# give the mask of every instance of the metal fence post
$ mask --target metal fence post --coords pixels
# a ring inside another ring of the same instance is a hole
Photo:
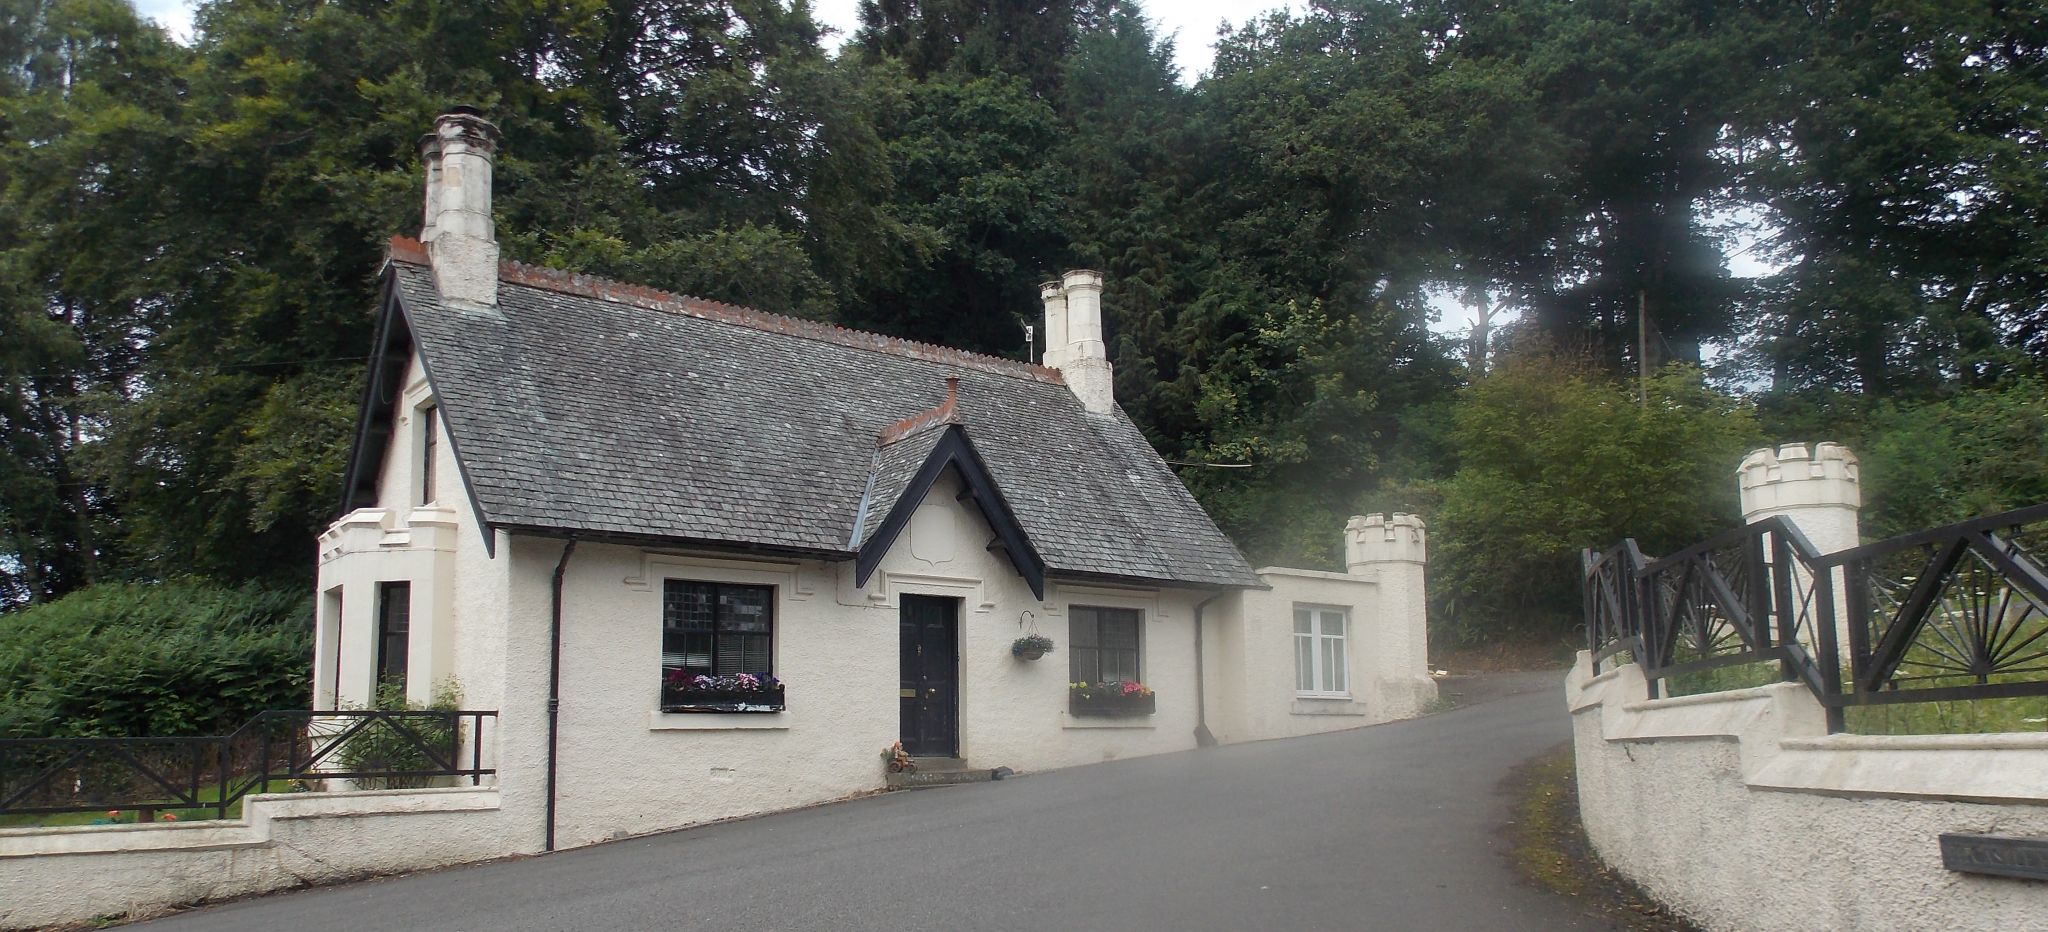
[[[1777,605],[1777,637],[1779,645],[1789,648],[1797,643],[1797,629],[1798,611],[1795,574],[1797,567],[1791,544],[1781,531],[1774,530],[1770,535],[1773,557],[1771,571],[1771,593]],[[1780,664],[1784,679],[1793,681],[1797,676],[1796,665],[1789,654]]]

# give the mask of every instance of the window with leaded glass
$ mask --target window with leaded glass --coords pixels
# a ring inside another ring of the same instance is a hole
[[[773,674],[773,587],[767,586],[734,585],[669,579],[664,584],[662,660],[664,683],[678,670],[689,676],[760,675]]]
[[[403,688],[407,678],[409,654],[409,633],[411,590],[409,581],[385,581],[378,584],[377,653],[376,668],[378,684],[394,683]]]
[[[1297,692],[1303,696],[1348,697],[1348,615],[1344,609],[1297,606],[1294,611],[1294,636],[1297,667]]]
[[[1069,608],[1068,652],[1070,663],[1070,681],[1092,683],[1127,681],[1140,682],[1140,612],[1132,609],[1073,606]]]

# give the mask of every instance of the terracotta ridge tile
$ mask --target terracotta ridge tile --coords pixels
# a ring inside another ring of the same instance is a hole
[[[1065,384],[1060,372],[1044,366],[966,350],[843,327],[665,291],[606,278],[505,260],[500,263],[499,278],[503,282],[688,316],[850,347],[1057,384]],[[417,265],[430,265],[424,246],[413,238],[393,236],[389,246],[389,259]]]
[[[882,430],[877,437],[877,449],[885,447],[922,432],[929,427],[961,423],[957,408],[958,387],[960,380],[957,376],[946,377],[947,393],[943,402],[934,408],[900,420]]]

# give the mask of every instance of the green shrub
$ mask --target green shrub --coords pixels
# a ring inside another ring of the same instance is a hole
[[[1919,405],[1882,404],[1870,418],[1860,454],[1867,506],[1863,518],[1863,537],[1869,541],[2048,501],[2048,387],[2038,380],[2016,379],[2001,387],[1961,391],[1953,396]]]
[[[1493,373],[1462,390],[1454,407],[1452,438],[1459,470],[1439,486],[1442,498],[1431,520],[1432,641],[1453,647],[1495,641],[1517,633],[1551,636],[1581,623],[1580,549],[1608,548],[1631,536],[1651,555],[1670,553],[1740,521],[1733,467],[1758,436],[1754,415],[1740,399],[1707,388],[1697,370],[1671,365],[1649,378],[1647,403],[1639,402],[1633,386],[1620,384],[1573,358],[1534,351],[1504,357]]]
[[[229,588],[192,580],[153,584],[106,584],[83,589],[56,601],[0,615],[0,737],[177,736],[227,734],[261,710],[306,708],[309,700],[311,597],[301,590],[247,585]]]
[[[399,773],[439,768],[426,749],[431,749],[444,760],[458,760],[461,743],[457,723],[452,719],[438,721],[420,718],[402,720],[402,730],[389,721],[373,721],[336,750],[335,761],[345,771]],[[432,701],[424,704],[407,701],[403,683],[388,680],[377,687],[376,709],[392,711],[454,711],[461,708],[459,688],[451,681],[437,685]],[[432,785],[440,778],[395,776],[357,779],[357,785],[366,789],[417,788]]]

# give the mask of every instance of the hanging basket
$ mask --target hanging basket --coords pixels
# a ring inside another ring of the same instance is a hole
[[[1037,661],[1054,649],[1054,642],[1049,638],[1041,635],[1033,634],[1016,639],[1013,643],[1011,649],[1013,656],[1026,661]]]

